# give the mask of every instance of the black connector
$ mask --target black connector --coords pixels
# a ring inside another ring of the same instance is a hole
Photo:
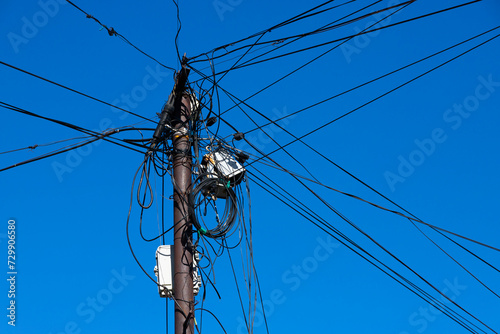
[[[244,133],[238,132],[234,134],[233,133],[234,140],[239,141],[243,139],[244,139],[245,135],[244,137]]]
[[[239,163],[243,164],[249,159],[249,155],[245,154],[247,153],[239,152],[237,152],[235,153],[236,159]]]
[[[209,118],[206,121],[206,126],[209,127],[213,125],[217,122],[217,117],[214,116]]]

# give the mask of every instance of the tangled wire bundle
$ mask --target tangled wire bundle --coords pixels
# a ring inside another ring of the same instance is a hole
[[[225,188],[226,195],[224,211],[221,217],[217,210],[217,199],[222,200],[220,192],[221,182],[218,178],[210,177],[206,174],[199,176],[195,181],[196,185],[192,190],[189,197],[189,209],[192,222],[198,231],[205,236],[216,239],[226,236],[232,228],[238,216],[238,206],[236,194],[232,188]],[[204,218],[207,214],[207,209],[210,204],[215,212],[215,219],[217,226],[213,228],[208,228]]]

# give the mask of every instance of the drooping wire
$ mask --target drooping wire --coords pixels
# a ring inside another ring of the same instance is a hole
[[[70,91],[90,99],[103,104],[122,111],[140,118],[146,120],[156,123],[150,119],[130,111],[114,105],[99,99],[66,86],[45,78],[41,76],[22,69],[18,67],[11,65],[0,60],[0,64],[13,69],[21,72],[27,74],[36,78],[52,84]]]
[[[412,221],[414,220],[409,219],[413,226],[428,240],[436,247],[447,256],[461,268],[465,271],[473,278],[490,292],[498,298],[500,298],[500,296],[475,275],[471,272],[455,258],[447,252],[433,240]]]
[[[307,51],[335,43],[345,41],[361,35],[376,32],[385,29],[391,28],[398,25],[410,22],[424,18],[429,16],[434,15],[440,14],[447,11],[452,10],[481,1],[483,0],[473,0],[473,1],[463,4],[458,5],[434,12],[422,15],[409,19],[372,29],[368,29],[358,33],[318,44],[305,48],[288,52],[287,53],[252,62],[246,62],[243,64],[232,68],[232,70],[238,69],[254,65],[288,56]],[[413,3],[415,1],[411,1],[409,4]],[[218,73],[219,74],[224,73],[225,71]]]
[[[500,34],[495,36],[471,48],[448,60],[415,77],[380,95],[359,106],[340,116],[306,133],[283,145],[279,148],[267,153],[252,163],[262,159],[306,137],[320,130],[345,117],[380,99],[401,88],[426,75],[436,70],[457,59],[495,39],[500,37]]]
[[[306,18],[312,17],[325,12],[339,7],[355,1],[349,1],[340,5],[321,10],[315,13],[310,13],[318,9],[336,0],[329,0],[321,4],[297,15],[280,23],[275,25],[260,32],[251,35],[247,37],[234,42],[217,47],[209,51],[190,58],[189,57],[190,63],[194,63],[200,61],[194,60],[201,57],[208,56],[220,50],[226,50],[230,47],[252,38],[266,34],[268,32],[274,31],[287,25],[297,22]]]
[[[471,323],[462,316],[453,311],[449,307],[414,284],[376,258],[356,243],[343,234],[303,203],[278,185],[264,174],[261,174],[268,179],[268,182],[264,181],[252,172],[247,170],[247,171],[253,178],[254,183],[297,213],[342,244],[371,264],[388,276],[428,303],[432,303],[432,305],[463,327],[472,333],[478,333],[463,321]],[[301,207],[294,207],[293,204],[288,202],[276,194],[278,191],[269,184],[273,183],[288,195],[296,201],[301,204]]]
[[[102,27],[107,30],[109,36],[116,36],[118,37],[138,51],[147,57],[151,59],[157,63],[161,66],[167,69],[171,70],[175,72],[175,69],[169,66],[165,65],[159,61],[154,57],[145,52],[138,47],[132,43],[124,36],[116,31],[113,27],[109,27],[101,23],[98,19],[91,15],[86,12],[69,0],[66,0],[66,1],[81,12],[86,15],[86,18],[92,19]]]
[[[245,135],[273,124],[279,127],[279,122],[287,118],[292,117],[302,112],[332,100],[346,94],[363,87],[389,76],[436,56],[457,47],[473,40],[500,28],[500,25],[484,32],[469,38],[461,42],[455,44],[425,57],[382,75],[346,90],[334,95],[308,106],[298,110],[292,113],[288,114],[257,127],[243,132]],[[255,110],[247,104],[242,101],[245,105],[253,110]]]

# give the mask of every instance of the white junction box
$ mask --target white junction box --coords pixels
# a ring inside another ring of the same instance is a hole
[[[162,245],[157,248],[156,253],[156,265],[154,271],[157,278],[159,293],[161,297],[166,297],[173,293],[173,245]]]
[[[206,154],[203,158],[202,164],[207,174],[207,178],[216,179],[218,183],[216,197],[221,198],[227,198],[227,189],[236,186],[242,181],[245,174],[245,168],[227,151],[221,150]]]
[[[155,276],[157,277],[158,288],[160,297],[167,297],[171,298],[173,294],[173,287],[174,283],[173,278],[174,268],[173,263],[174,245],[160,245],[156,251],[156,265],[154,269]],[[193,258],[193,291],[194,295],[197,295],[202,284],[201,279],[198,274],[198,253]]]
[[[204,162],[206,167],[209,174],[215,174],[215,175],[219,173],[227,179],[236,185],[240,182],[244,175],[245,169],[232,155],[225,151],[215,151],[217,152],[206,154],[204,157]]]

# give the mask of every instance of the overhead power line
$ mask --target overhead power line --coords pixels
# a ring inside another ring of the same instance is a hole
[[[268,40],[261,42],[256,42],[252,45],[245,45],[228,51],[224,54],[212,57],[211,60],[215,60],[228,55],[234,52],[251,47],[269,45],[275,45],[283,43],[288,40],[293,39],[291,42],[295,42],[303,38],[327,32],[353,23],[376,14],[382,13],[389,10],[408,5],[414,2],[416,0],[411,0],[399,4],[365,14],[339,23],[338,22],[344,18],[338,19],[319,28],[309,32]],[[355,12],[351,13],[345,17],[351,16],[380,2],[379,0]],[[358,34],[345,37],[344,38],[331,41],[331,43],[358,36]],[[245,62],[244,64],[263,56],[265,54],[257,56]],[[272,52],[282,47],[280,46],[274,50],[267,52]],[[237,66],[239,67],[244,67],[247,65]],[[370,31],[371,32],[376,31],[375,29]],[[363,32],[362,34],[369,33],[367,32]],[[291,43],[286,43],[287,45]]]
[[[138,148],[146,148],[145,146],[130,141],[114,138],[106,138],[109,136],[108,133],[114,134],[120,132],[131,130],[137,130],[134,128],[124,128],[110,129],[105,132],[106,136],[103,137],[101,133],[91,130],[63,121],[58,120],[40,115],[18,107],[0,101],[0,107],[24,114],[30,116],[38,118],[54,123],[58,124],[63,126],[86,134],[95,138],[102,139],[109,142],[122,147],[144,154],[144,151],[139,150]],[[137,148],[131,147],[130,145],[137,147]],[[124,142],[120,143],[119,141]]]
[[[273,60],[303,52],[307,51],[324,46],[339,42],[346,41],[358,36],[378,31],[396,26],[413,21],[434,15],[440,14],[444,12],[452,10],[478,2],[483,0],[475,0],[470,2],[458,5],[430,13],[422,15],[412,18],[391,24],[372,29],[362,31],[356,34],[351,35],[339,38],[322,43],[317,44],[312,46],[289,52],[279,55],[259,60],[252,62],[251,61],[256,59],[261,56],[257,56],[250,60],[232,68],[230,70],[235,70],[249,66]],[[229,70],[225,70],[218,73],[215,75],[219,75],[225,73]],[[268,42],[262,42],[260,43],[256,43],[255,46],[261,45]]]
[[[71,1],[70,0],[66,0],[66,1],[81,12],[85,14],[87,18],[94,20],[96,22],[102,27],[107,30],[108,34],[111,36],[116,36],[118,37],[131,46],[141,53],[154,61],[163,67],[173,71],[175,72],[175,69],[169,66],[165,65],[159,61],[154,57],[145,52],[131,42],[121,34],[116,31],[113,27],[109,27],[101,23],[98,19],[93,16],[89,14]]]
[[[265,158],[270,155],[280,150],[284,147],[286,147],[320,130],[345,117],[361,109],[366,106],[371,104],[380,99],[401,88],[426,75],[461,57],[470,52],[474,50],[499,37],[500,37],[500,34],[497,35],[471,48],[448,60],[415,77],[380,95],[340,116],[314,129],[299,137],[295,137],[295,139],[289,142],[281,147],[274,150],[260,158],[258,160]]]
[[[36,78],[52,84],[70,91],[90,99],[106,105],[111,107],[125,112],[140,118],[146,120],[156,123],[156,122],[150,119],[130,111],[114,105],[99,99],[66,86],[45,78],[39,75],[37,75],[28,71],[7,63],[0,60],[0,64],[16,70],[34,77]]]
[[[54,156],[63,153],[76,149],[80,147],[85,146],[99,140],[118,132],[119,131],[115,129],[108,132],[102,134],[93,138],[78,144],[70,145],[69,147],[51,152],[37,157],[20,162],[0,169],[0,173],[1,172],[17,167],[30,163]]]
[[[274,120],[270,120],[264,124],[244,132],[245,135],[273,124],[279,127],[279,122],[287,118],[292,117],[307,110],[320,105],[327,102],[375,82],[396,73],[422,62],[445,52],[476,39],[500,28],[500,25],[484,32],[462,41],[437,52],[401,67],[397,69],[365,82],[356,86],[312,104],[308,106],[286,115]],[[238,103],[243,103],[248,107],[256,111],[243,101]]]
[[[345,235],[326,220],[311,209],[310,206],[303,203],[285,190],[270,178],[263,173],[259,172],[269,181],[264,181],[252,172],[248,171],[251,176],[253,181],[261,188],[299,214],[314,225],[371,264],[388,276],[427,302],[433,305],[451,319],[472,333],[479,333],[470,326],[478,328],[481,332],[486,333],[486,332],[449,307],[449,306],[431,295],[411,281],[384,263],[358,244]],[[270,184],[274,184],[288,195],[284,195]]]
[[[226,54],[236,51],[236,50],[227,51],[227,48],[233,46],[242,42],[258,36],[261,36],[269,32],[269,33],[277,29],[285,26],[292,23],[297,22],[303,19],[311,17],[340,7],[353,2],[356,0],[351,0],[341,4],[324,9],[318,12],[312,13],[311,12],[324,6],[336,0],[330,0],[321,4],[302,13],[273,26],[262,31],[251,35],[247,37],[234,42],[223,45],[215,48],[210,51],[188,58],[191,63],[199,62],[204,60],[195,60],[201,57],[208,56],[220,50],[226,50]],[[379,0],[376,3],[381,1]]]

